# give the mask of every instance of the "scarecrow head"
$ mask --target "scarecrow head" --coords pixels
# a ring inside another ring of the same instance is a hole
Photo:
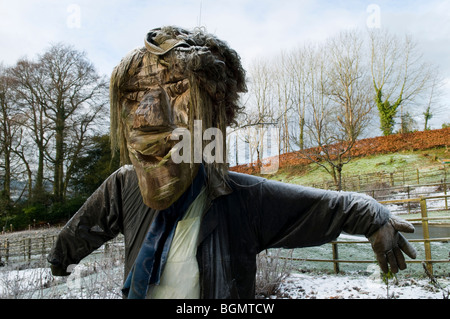
[[[145,46],[129,53],[114,70],[111,77],[110,91],[111,107],[111,138],[113,150],[119,149],[122,164],[133,164],[138,177],[140,190],[145,204],[154,209],[165,209],[173,203],[186,191],[196,174],[200,164],[193,161],[177,163],[172,158],[174,146],[179,142],[179,138],[174,138],[174,130],[182,128],[192,133],[191,146],[194,147],[194,121],[201,121],[203,132],[209,128],[216,128],[223,132],[222,146],[226,149],[225,138],[226,127],[233,123],[239,109],[238,103],[239,93],[246,91],[245,73],[241,65],[239,55],[224,42],[200,30],[188,31],[175,27],[164,27],[150,31],[145,40]],[[225,161],[205,164],[207,171],[213,169],[225,176],[227,168]]]

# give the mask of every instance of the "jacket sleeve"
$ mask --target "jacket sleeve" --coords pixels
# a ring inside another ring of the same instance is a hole
[[[321,245],[337,238],[342,231],[351,234],[359,234],[368,237],[388,221],[390,214],[389,210],[368,196],[356,193],[329,191],[270,181],[260,183],[260,205],[257,216],[258,232],[257,236],[261,250],[269,248],[283,247],[288,248],[304,247]]]
[[[47,259],[51,264],[52,273],[55,275],[70,275],[66,272],[68,265],[77,264],[85,257],[98,248],[107,241],[117,236],[122,230],[122,213],[121,204],[123,181],[121,169],[114,173],[92,194],[78,211],[68,222],[63,228],[57,238]]]

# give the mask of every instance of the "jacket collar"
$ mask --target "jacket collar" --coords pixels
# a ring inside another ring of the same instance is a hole
[[[219,217],[219,213],[218,209],[214,209],[213,205],[213,201],[218,198],[224,196],[231,194],[233,191],[227,181],[228,177],[226,174],[226,176],[214,169],[209,169],[207,174],[208,176],[208,202],[203,213],[203,217],[198,239],[198,245],[203,242],[204,239],[214,231],[218,224]]]
[[[216,168],[209,168],[208,171],[208,190],[209,198],[211,201],[219,197],[231,194],[233,191],[227,181],[228,177],[228,174],[219,172]]]

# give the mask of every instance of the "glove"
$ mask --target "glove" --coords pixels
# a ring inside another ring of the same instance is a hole
[[[53,276],[68,276],[72,273],[66,271],[66,268],[59,264],[51,264],[50,266],[51,272]]]
[[[399,269],[402,270],[406,269],[406,263],[402,251],[411,258],[415,259],[417,254],[415,249],[405,238],[399,231],[410,233],[414,233],[414,226],[410,223],[395,216],[391,216],[388,222],[384,225],[368,238],[376,255],[377,260],[383,272],[387,274],[389,270],[388,263],[390,266],[392,273],[397,273]]]

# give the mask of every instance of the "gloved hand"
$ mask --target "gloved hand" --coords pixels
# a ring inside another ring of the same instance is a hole
[[[388,222],[368,238],[376,255],[376,257],[381,268],[384,273],[388,273],[389,269],[388,265],[389,263],[392,273],[397,273],[399,269],[402,270],[406,269],[406,263],[402,251],[412,259],[416,259],[416,249],[407,241],[403,235],[399,233],[400,231],[410,233],[414,233],[414,226],[410,223],[395,216],[391,216]]]
[[[51,264],[50,266],[51,272],[53,276],[68,276],[72,273],[66,271],[66,268],[62,267],[62,265],[58,264]]]

